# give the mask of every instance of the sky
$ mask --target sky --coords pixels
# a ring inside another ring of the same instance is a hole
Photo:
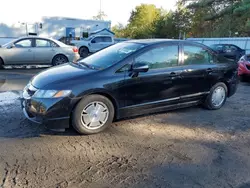
[[[4,23],[11,24],[9,23],[28,22],[36,22],[40,20],[42,16],[55,16],[75,18],[86,19],[90,19],[97,14],[100,9],[100,0],[37,0],[1,0],[0,23]],[[102,11],[104,11],[107,16],[106,20],[111,20],[113,26],[118,23],[126,24],[130,16],[131,11],[138,5],[142,3],[150,4],[154,4],[159,8],[163,8],[167,10],[174,9],[175,4],[177,0],[101,0]]]

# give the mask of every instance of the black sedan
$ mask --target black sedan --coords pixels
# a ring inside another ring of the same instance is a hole
[[[233,95],[236,91],[238,83],[237,68],[237,64],[231,62],[226,59],[218,59],[215,53],[209,48],[203,45],[185,41],[171,40],[135,40],[116,44],[92,55],[76,63],[70,63],[51,68],[36,75],[24,89],[22,103],[23,111],[27,118],[34,122],[47,124],[50,129],[65,128],[69,128],[71,124],[80,134],[92,134],[100,132],[106,128],[115,120],[128,117],[159,112],[201,104],[207,108],[213,110],[220,109],[225,103],[227,98]]]
[[[246,54],[246,51],[235,45],[229,44],[216,44],[209,46],[218,53],[218,55],[224,56],[224,57],[235,60],[237,62],[242,56]]]

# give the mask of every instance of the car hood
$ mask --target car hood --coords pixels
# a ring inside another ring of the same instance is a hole
[[[83,76],[93,72],[95,70],[88,69],[72,63],[68,63],[70,64],[64,64],[59,66],[53,67],[41,72],[32,78],[31,83],[35,88],[40,89],[41,89],[50,84],[63,83],[71,79]]]

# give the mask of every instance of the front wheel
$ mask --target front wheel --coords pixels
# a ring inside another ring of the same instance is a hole
[[[76,131],[80,133],[81,134],[95,134],[100,132],[107,128],[112,122],[114,117],[114,109],[113,105],[111,101],[105,97],[101,95],[90,95],[83,98],[76,107],[72,115],[72,124]]]
[[[227,98],[228,92],[227,86],[224,83],[220,82],[216,84],[211,88],[210,93],[207,97],[204,103],[204,106],[208,109],[213,110],[217,110],[221,108],[225,103]]]

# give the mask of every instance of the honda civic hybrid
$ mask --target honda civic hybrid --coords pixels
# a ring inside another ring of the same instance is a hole
[[[239,80],[237,72],[238,64],[225,58],[219,58],[213,50],[201,44],[179,40],[151,39],[149,40],[138,40],[122,42],[104,49],[90,56],[75,63],[69,63],[50,68],[33,77],[23,91],[22,109],[26,117],[36,123],[43,124],[52,129],[65,129],[71,126],[81,134],[92,134],[101,132],[109,126],[113,121],[129,117],[149,114],[163,112],[170,110],[201,104],[208,109],[213,110],[220,109],[225,103],[228,98],[235,94]]]

